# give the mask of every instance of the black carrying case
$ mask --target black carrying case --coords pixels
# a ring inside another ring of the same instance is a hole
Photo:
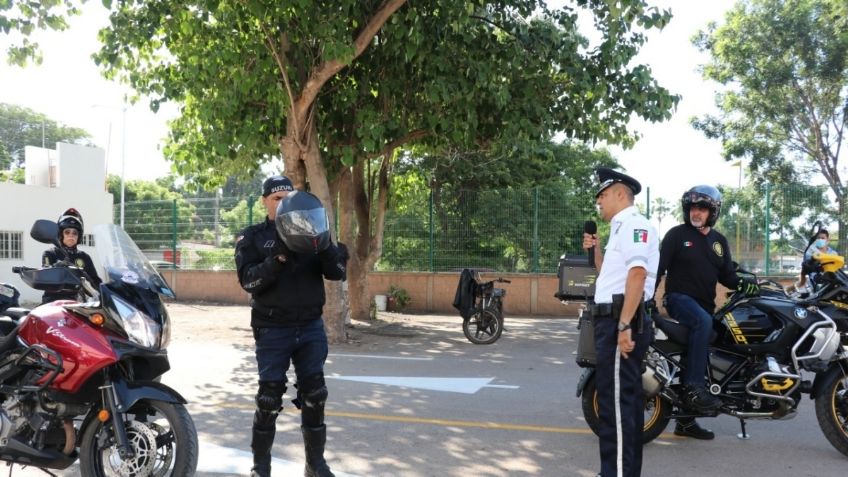
[[[594,296],[597,273],[594,268],[589,266],[588,256],[568,256],[564,255],[560,257],[557,275],[559,280],[558,290],[554,297],[564,301],[591,301]]]

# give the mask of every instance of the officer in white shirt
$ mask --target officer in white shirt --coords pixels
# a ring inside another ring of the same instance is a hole
[[[656,230],[634,205],[634,196],[641,191],[641,184],[631,177],[607,168],[598,168],[596,172],[600,185],[595,199],[600,216],[611,224],[610,235],[604,254],[601,253],[597,234],[583,234],[583,249],[594,247],[594,262],[599,272],[593,304],[589,306],[593,319],[597,357],[596,376],[600,422],[598,431],[601,462],[600,477],[639,477],[641,473],[642,451],[642,431],[644,423],[644,399],[641,379],[643,358],[651,339],[652,325],[644,306],[645,297],[653,296],[659,257],[659,242]]]

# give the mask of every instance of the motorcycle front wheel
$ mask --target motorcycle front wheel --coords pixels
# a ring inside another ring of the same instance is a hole
[[[828,373],[821,387],[821,391],[815,400],[815,411],[820,427],[828,441],[840,452],[848,457],[848,377],[844,377],[841,373]]]
[[[122,459],[119,454],[113,428],[109,422],[104,424],[97,420],[92,421],[83,434],[80,449],[80,463],[82,475],[97,477],[175,477],[195,475],[198,459],[198,445],[196,432],[192,419],[183,405],[151,400],[141,400],[127,414],[125,424],[127,436],[134,455],[126,459]]]
[[[650,442],[660,435],[665,429],[669,423],[672,407],[670,403],[663,399],[659,394],[651,398],[645,398],[645,405],[644,423],[642,435],[643,444]],[[585,385],[581,398],[582,409],[585,420],[593,432],[597,435],[600,421],[599,412],[598,395],[596,385],[596,381],[594,375]]]
[[[475,344],[491,344],[498,340],[502,333],[503,329],[503,317],[487,309],[482,311],[478,310],[469,318],[463,321],[463,331],[466,338],[471,342]]]

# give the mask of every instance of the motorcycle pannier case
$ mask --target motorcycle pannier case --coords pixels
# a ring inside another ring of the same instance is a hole
[[[559,280],[558,290],[555,297],[561,300],[578,301],[588,301],[594,298],[595,284],[597,273],[595,269],[589,266],[588,260],[588,256],[564,256],[560,257],[557,275]]]
[[[576,363],[581,367],[595,367],[596,363],[596,357],[594,337],[594,329],[591,315],[588,309],[583,309],[579,317],[579,336],[577,348]]]

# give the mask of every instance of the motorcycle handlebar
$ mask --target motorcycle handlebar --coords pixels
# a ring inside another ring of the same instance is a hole
[[[19,274],[26,271],[33,270],[34,270],[34,268],[23,266],[13,266],[12,268],[12,272],[16,274]]]
[[[511,283],[511,281],[507,279],[499,278],[498,277],[497,282],[506,283]]]

